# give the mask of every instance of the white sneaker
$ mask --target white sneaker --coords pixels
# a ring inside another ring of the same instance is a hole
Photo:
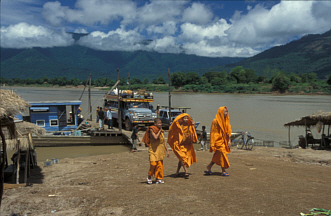
[[[147,184],[152,184],[152,180],[148,178],[147,179]]]
[[[158,180],[157,179],[156,184],[164,184],[164,182],[161,178],[160,180]]]

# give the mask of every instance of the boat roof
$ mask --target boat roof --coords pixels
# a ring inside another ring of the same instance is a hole
[[[52,100],[48,101],[28,101],[28,104],[29,102],[31,106],[35,106],[48,105],[46,106],[53,105],[81,105],[81,101],[79,100]]]
[[[192,109],[189,107],[175,106],[174,106],[172,106],[171,109]],[[169,108],[169,106],[160,106],[164,108]]]

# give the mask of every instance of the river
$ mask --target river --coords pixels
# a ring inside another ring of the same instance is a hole
[[[331,96],[319,95],[279,95],[257,94],[230,94],[196,93],[172,93],[171,98],[172,106],[180,106],[191,107],[188,112],[196,122],[200,122],[198,129],[201,129],[202,124],[206,126],[206,130],[209,131],[211,123],[214,118],[219,107],[224,106],[228,107],[231,126],[233,131],[247,131],[251,133],[257,141],[268,140],[278,143],[284,141],[288,141],[288,129],[283,126],[286,123],[300,118],[303,116],[310,115],[320,110],[325,111],[331,111]],[[79,99],[82,93],[83,89],[77,88],[56,88],[22,87],[5,87],[12,90],[24,99],[28,101],[45,100],[75,100]],[[103,96],[106,92],[95,88],[91,90],[91,98],[93,110],[93,119],[95,119],[95,112],[96,107],[102,105],[103,100]],[[154,109],[158,104],[163,105],[168,105],[168,92],[153,92],[155,102],[153,103]],[[291,143],[298,143],[298,136],[304,134],[304,128],[299,128],[295,127],[291,129]],[[88,99],[88,93],[86,89],[82,99],[82,114],[87,117]],[[315,138],[320,138],[321,136],[314,127],[312,131]]]

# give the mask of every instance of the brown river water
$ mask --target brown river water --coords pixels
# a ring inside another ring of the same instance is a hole
[[[180,93],[172,93],[171,98],[172,106],[180,106],[191,107],[188,112],[195,121],[200,123],[198,130],[204,124],[208,133],[211,123],[215,116],[217,111],[220,106],[227,106],[229,111],[231,125],[234,132],[239,131],[248,131],[254,137],[256,141],[274,141],[276,147],[278,142],[288,141],[288,129],[283,126],[286,123],[314,113],[320,110],[325,111],[331,111],[331,96],[319,95],[278,95],[256,94],[236,94]],[[76,88],[48,88],[26,87],[5,87],[12,90],[27,101],[50,100],[78,100],[84,89]],[[45,148],[38,150],[38,160],[43,160],[49,158],[59,158],[91,155],[126,151],[128,147],[120,146],[88,146],[84,147],[74,148],[69,147],[63,148]],[[107,92],[96,89],[92,89],[91,94],[91,100],[93,109],[92,116],[95,120],[95,108],[102,105],[103,95]],[[168,105],[168,92],[160,92],[153,93],[155,102],[151,104],[156,108],[157,104],[164,105]],[[290,135],[291,143],[297,144],[298,140],[298,136],[304,134],[304,128],[292,127]],[[88,92],[86,89],[82,97],[82,114],[87,117],[88,99]],[[317,132],[317,128],[312,128],[312,132],[315,138],[320,138],[321,134]],[[48,152],[54,152],[54,155],[44,155]]]

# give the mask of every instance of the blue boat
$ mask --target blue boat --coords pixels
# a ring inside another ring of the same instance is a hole
[[[64,131],[69,131],[77,128],[82,120],[82,116],[80,114],[80,109],[81,101],[79,100],[68,101],[62,100],[57,101],[29,101],[31,106],[28,113],[22,115],[23,120],[28,121],[37,125],[44,128],[47,132]]]

